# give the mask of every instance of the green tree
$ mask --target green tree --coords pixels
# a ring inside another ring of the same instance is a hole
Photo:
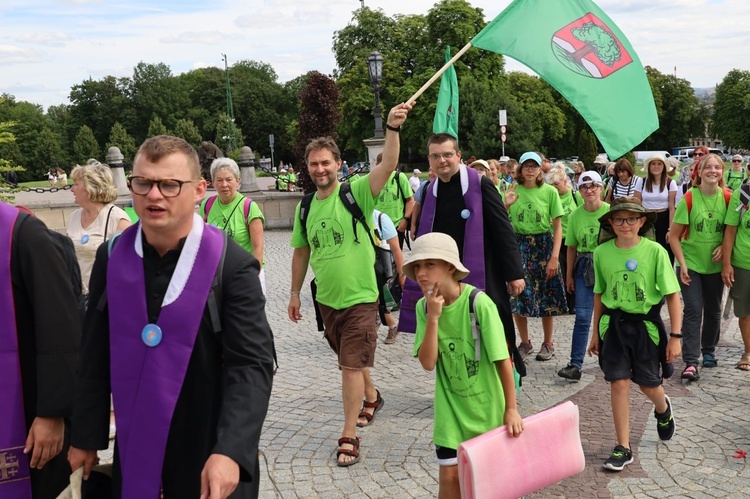
[[[61,153],[61,148],[56,136],[49,127],[46,126],[42,128],[39,136],[35,159],[34,158],[35,164],[50,166],[64,166],[59,164]]]
[[[716,94],[714,105],[713,123],[711,129],[714,135],[721,139],[727,147],[750,149],[750,122],[747,117],[750,109],[750,71],[733,69],[724,78],[716,88]]]
[[[81,164],[85,163],[89,158],[99,159],[101,153],[101,149],[91,129],[87,125],[82,125],[76,135],[73,145],[73,149],[76,163]]]
[[[586,169],[593,169],[594,161],[598,153],[595,137],[585,129],[582,129],[579,135],[578,144],[578,153],[579,161],[583,162]]]
[[[214,137],[214,143],[220,147],[228,156],[233,154],[237,151],[232,151],[228,150],[229,145],[228,141],[229,133],[229,120],[228,115],[224,112],[216,114],[213,123]],[[241,128],[235,125],[235,136],[237,143],[237,147],[240,148],[244,145],[244,139]]]
[[[305,192],[311,192],[316,189],[310,178],[305,159],[304,151],[308,143],[316,137],[329,136],[337,140],[337,129],[341,116],[336,104],[338,97],[338,89],[332,79],[316,71],[312,71],[308,73],[306,84],[300,96],[302,106],[298,122],[298,134],[295,146],[295,162],[298,166],[300,184]]]
[[[7,202],[12,202],[12,193],[16,191],[11,186],[6,183],[6,177],[10,171],[21,172],[23,168],[15,165],[10,161],[0,156],[0,184],[3,188],[3,190],[0,194],[0,200]],[[11,122],[0,122],[0,145],[10,144],[15,142],[15,137],[11,131],[14,124]],[[4,99],[0,96],[0,103],[1,105]]]
[[[185,140],[197,149],[200,145],[202,141],[201,135],[193,121],[188,119],[179,119],[176,124],[174,132],[175,136],[182,138]]]
[[[137,149],[134,139],[119,122],[115,122],[110,131],[109,137],[105,148],[107,150],[111,147],[117,147],[123,155],[125,163],[132,163],[134,159]]]
[[[150,121],[148,126],[148,130],[146,138],[149,138],[160,135],[168,135],[171,133],[169,131],[162,121],[162,120],[158,115],[154,115]]]
[[[167,128],[172,128],[185,110],[189,107],[190,98],[183,80],[173,77],[170,67],[164,63],[150,64],[141,61],[134,68],[131,86],[129,90],[136,113],[136,125],[128,128],[136,131],[135,139],[139,142],[147,137],[138,135],[138,130],[148,130],[150,122],[154,115],[160,116]],[[147,133],[148,137],[154,136]]]
[[[34,162],[39,144],[40,132],[44,126],[49,126],[49,119],[44,115],[42,106],[24,101],[16,102],[14,96],[4,93],[0,98],[0,122],[13,122],[10,132],[15,136],[15,141],[0,145],[0,156],[10,161],[14,164],[25,167],[28,171],[19,176],[19,180],[39,179],[46,170],[43,165],[38,165]]]
[[[72,141],[80,126],[85,125],[91,128],[97,141],[102,144],[106,142],[110,131],[115,122],[119,122],[132,129],[135,125],[136,109],[130,97],[131,80],[127,78],[116,78],[112,76],[107,76],[100,80],[87,79],[71,88],[69,99],[71,103],[69,110],[69,118],[72,126],[67,129],[68,134],[63,136],[68,140]]]

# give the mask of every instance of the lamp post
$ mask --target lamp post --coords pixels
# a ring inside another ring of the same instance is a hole
[[[383,62],[383,57],[379,52],[375,51],[368,56],[367,61],[370,81],[372,85],[375,98],[374,114],[375,122],[375,127],[374,138],[379,139],[384,138],[384,133],[382,125],[382,110],[380,106],[380,90],[379,86],[382,80]]]

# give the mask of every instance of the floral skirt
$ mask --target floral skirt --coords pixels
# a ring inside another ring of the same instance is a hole
[[[525,275],[525,289],[518,297],[511,297],[512,312],[525,317],[540,317],[562,315],[567,313],[566,297],[560,268],[555,276],[548,280],[546,276],[546,268],[553,249],[553,236],[547,231],[546,233],[530,235],[524,234],[515,234],[521,255],[522,263]]]

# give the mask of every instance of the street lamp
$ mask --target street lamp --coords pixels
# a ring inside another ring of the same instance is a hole
[[[383,61],[382,55],[379,52],[375,51],[368,56],[367,61],[370,81],[373,87],[373,91],[375,96],[374,117],[375,117],[375,129],[374,138],[384,138],[384,133],[382,125],[382,110],[380,106],[380,89],[379,85],[382,81]]]

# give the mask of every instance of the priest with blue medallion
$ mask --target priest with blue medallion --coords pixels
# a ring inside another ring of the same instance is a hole
[[[136,156],[129,185],[140,222],[99,248],[91,276],[88,314],[85,321],[69,458],[72,469],[84,468],[84,479],[88,478],[98,450],[107,448],[110,392],[117,428],[113,477],[113,498],[131,499],[184,498],[188,497],[249,498],[258,497],[258,443],[271,392],[274,357],[273,337],[265,315],[265,301],[258,276],[259,262],[216,228],[206,225],[195,212],[195,206],[204,196],[207,182],[200,178],[199,156],[184,139],[159,135],[144,142]]]

